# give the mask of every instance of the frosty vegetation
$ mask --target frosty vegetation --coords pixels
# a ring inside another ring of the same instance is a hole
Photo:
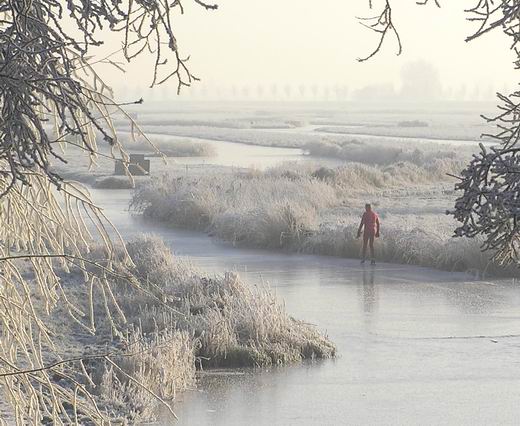
[[[121,55],[128,61],[149,51],[156,61],[151,74],[151,86],[173,78],[179,89],[196,81],[179,50],[171,19],[173,13],[184,9],[180,2],[70,0],[66,1],[23,0],[0,3],[0,104],[3,112],[0,121],[0,304],[0,410],[12,424],[104,424],[152,419],[158,402],[169,408],[176,393],[193,385],[196,365],[273,365],[335,355],[334,346],[313,328],[290,318],[268,289],[247,287],[236,275],[207,277],[174,258],[160,240],[146,238],[126,245],[81,184],[66,181],[56,164],[67,162],[64,152],[70,147],[93,164],[100,158],[108,160],[120,159],[126,167],[130,160],[116,131],[112,117],[116,113],[130,122],[130,139],[143,138],[154,152],[159,151],[112,97],[112,92],[97,74],[91,56],[93,48],[102,44],[102,31],[120,32],[122,41]],[[217,6],[194,0],[199,6],[213,10]],[[96,62],[114,63],[111,55]]]
[[[458,174],[463,164],[463,160],[469,156],[468,151],[462,148],[457,153],[452,149],[423,143],[420,148],[408,143],[365,143],[354,139],[341,141],[323,141],[306,144],[305,149],[312,157],[324,157],[340,159],[350,162],[357,162],[365,164],[386,166],[403,162],[425,167],[429,172],[444,169],[446,173]]]
[[[125,250],[117,246],[114,270],[120,274],[109,279],[110,290],[114,297],[105,304],[102,289],[89,290],[80,285],[82,278],[80,270],[74,268],[69,276],[62,272],[68,290],[78,302],[77,309],[89,310],[89,298],[94,300],[92,312],[97,330],[95,337],[73,324],[63,324],[60,320],[66,313],[61,307],[52,313],[49,325],[53,331],[61,330],[59,344],[75,352],[75,356],[85,359],[83,364],[88,380],[78,375],[77,379],[88,391],[100,410],[96,423],[108,418],[133,422],[156,419],[159,400],[172,401],[182,391],[195,386],[195,371],[201,367],[274,366],[309,359],[332,357],[335,352],[334,345],[311,326],[291,318],[267,286],[254,287],[243,283],[237,275],[207,276],[193,268],[187,260],[174,257],[170,249],[157,237],[143,236],[126,243],[126,250],[135,263],[130,267],[124,263]],[[104,246],[95,246],[88,258],[98,261],[107,255]],[[92,353],[110,353],[111,356],[90,359]],[[80,412],[80,423],[88,418],[85,412]],[[114,309],[114,299],[119,307]]]
[[[498,145],[486,150],[483,145],[480,152],[461,173],[461,180],[456,187],[462,193],[457,200],[454,208],[450,212],[460,224],[455,231],[455,236],[482,237],[483,241],[482,248],[493,253],[494,260],[502,264],[507,265],[520,262],[520,258],[519,187],[520,181],[518,177],[520,126],[518,111],[520,107],[520,91],[516,91],[509,95],[497,94],[500,103],[498,115],[485,119],[498,127],[497,132],[486,136],[498,142]],[[510,38],[515,67],[520,68],[520,51],[517,47],[520,39],[520,23],[518,19],[520,4],[519,0],[477,0],[471,8],[467,8],[468,20],[478,24],[476,31],[465,40],[471,41],[499,29]],[[397,43],[397,54],[401,54],[403,46],[398,29],[394,24],[392,4],[392,0],[385,0],[379,14],[374,17],[362,20],[363,25],[377,34],[378,42],[374,50],[366,56],[358,60],[362,62],[370,59],[378,53],[389,38],[393,36]],[[426,0],[417,4],[424,6],[433,5],[441,7],[441,0]],[[368,7],[375,6],[371,0]]]
[[[121,34],[122,48],[118,51],[127,62],[147,52],[155,59],[150,79],[151,87],[173,78],[179,90],[197,80],[178,46],[172,15],[183,10],[183,2],[67,0],[19,0],[0,2],[0,103],[2,110],[0,121],[0,302],[0,392],[17,424],[105,424],[121,415],[135,420],[149,417],[150,401],[166,402],[179,391],[193,383],[194,361],[211,365],[268,365],[334,355],[334,347],[311,327],[290,318],[268,290],[247,288],[236,276],[206,277],[178,263],[158,241],[146,240],[128,245],[112,240],[115,231],[81,186],[66,182],[50,163],[65,161],[61,150],[68,145],[78,148],[93,164],[99,156],[129,161],[111,116],[121,108],[91,62],[92,49],[101,44],[104,30]],[[325,216],[348,201],[344,176],[348,176],[348,188],[357,179],[362,186],[392,188],[393,183],[430,179],[444,168],[444,159],[430,170],[404,163],[391,165],[389,170],[359,165],[343,171],[277,171],[219,181],[210,176],[195,185],[188,180],[164,180],[170,186],[161,195],[162,182],[144,188],[136,194],[135,205],[147,214],[195,222],[230,240],[264,246],[301,247],[304,251],[351,250],[348,238],[323,240],[327,231]],[[500,146],[475,156],[457,187],[465,194],[458,200],[454,215],[462,224],[457,234],[485,238],[485,246],[498,251],[497,260],[506,263],[517,259],[518,229],[517,183],[518,97],[518,93],[502,98],[504,112],[498,117]],[[473,38],[501,27],[516,45],[519,39],[518,1],[481,0],[470,13],[483,24]],[[442,267],[463,268],[440,239],[433,256],[427,256],[432,247],[414,244],[409,250],[398,233],[393,241],[388,231],[387,250],[396,260],[432,259]],[[396,34],[389,0],[374,27],[381,36],[380,48],[388,32]],[[236,185],[252,181],[275,209],[254,202]],[[131,138],[144,135],[135,122],[131,122]],[[217,5],[194,0],[199,6],[212,11]],[[111,54],[99,62],[117,65]],[[294,204],[293,192],[301,197],[299,210]],[[222,186],[230,191],[220,201]],[[108,154],[99,148],[99,134]],[[481,259],[470,252],[472,262]],[[93,240],[102,244],[93,250]]]
[[[445,173],[456,173],[462,163],[457,160],[438,159],[433,162],[420,166],[403,162],[385,166],[351,163],[335,168],[293,164],[280,166],[266,171],[244,171],[194,176],[165,175],[139,187],[133,196],[132,207],[150,219],[160,221],[173,226],[205,231],[214,236],[239,246],[281,249],[299,252],[355,258],[359,257],[361,245],[355,237],[360,215],[366,200],[376,200],[376,208],[383,219],[382,236],[378,244],[378,258],[385,261],[426,266],[452,271],[465,271],[480,275],[514,275],[514,270],[503,270],[490,260],[490,255],[480,251],[480,240],[452,238],[455,221],[442,213],[453,200],[453,180]],[[384,206],[382,211],[377,206],[378,201]]]
[[[455,125],[451,125],[443,120],[442,125],[437,123],[426,126],[404,126],[392,123],[385,123],[370,127],[358,126],[360,127],[352,128],[337,126],[325,126],[316,129],[317,132],[334,135],[352,135],[353,139],[357,133],[366,136],[372,136],[401,138],[404,140],[411,138],[433,140],[449,140],[476,141],[480,138],[481,134],[490,130],[489,126],[482,125],[468,124],[460,122]]]
[[[139,138],[134,142],[132,138],[123,134],[120,139],[125,146],[128,152],[144,152],[150,157],[156,156],[161,157],[212,157],[216,155],[215,149],[207,143],[195,141],[188,139],[181,139],[172,137],[168,138],[159,138],[152,135],[148,136],[158,151],[151,150],[144,139]]]

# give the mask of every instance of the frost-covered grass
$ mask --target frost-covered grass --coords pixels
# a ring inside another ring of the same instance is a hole
[[[235,142],[250,145],[254,145],[275,147],[300,148],[307,143],[321,140],[322,136],[310,133],[294,134],[278,129],[279,130],[265,131],[260,129],[246,128],[215,128],[203,126],[195,126],[147,125],[143,128],[148,132],[180,137],[208,139],[218,141]]]
[[[219,233],[219,229],[227,229],[226,222],[236,223],[233,227],[244,228],[244,233],[259,234],[253,240],[265,239],[271,230],[278,238],[269,240],[274,246],[279,239],[279,230],[288,231],[293,227],[308,230],[319,223],[318,219],[319,213],[340,205],[345,199],[369,194],[376,195],[382,190],[398,190],[404,187],[412,188],[418,185],[446,180],[445,172],[453,167],[451,162],[440,161],[422,168],[410,163],[399,163],[384,167],[353,163],[336,168],[319,167],[293,164],[263,171],[246,171],[224,174],[197,175],[193,177],[164,174],[137,188],[132,201],[132,207],[147,216],[179,226],[200,229],[211,227],[211,231]],[[294,225],[294,216],[298,218],[298,225]]]
[[[316,129],[317,132],[331,134],[352,135],[361,134],[365,135],[384,136],[408,138],[422,138],[432,140],[449,140],[478,141],[483,133],[490,131],[489,127],[483,124],[469,125],[454,125],[448,126],[441,123],[435,125],[417,126],[396,124],[394,125],[367,125],[357,128],[350,128],[335,126],[326,126]]]
[[[201,142],[197,142],[187,139],[181,139],[173,137],[168,138],[164,137],[159,138],[153,135],[148,136],[153,145],[161,152],[153,152],[149,144],[142,138],[137,138],[135,143],[129,135],[123,135],[119,138],[123,140],[123,145],[127,148],[129,152],[138,152],[147,153],[151,156],[158,156],[162,154],[167,157],[211,157],[216,155],[216,151],[214,147],[207,143]]]
[[[352,140],[336,142],[323,140],[319,142],[310,143],[305,146],[310,155],[317,157],[328,157],[367,164],[378,165],[390,165],[402,162],[406,162],[425,167],[437,167],[437,162],[443,162],[445,165],[450,164],[451,171],[456,173],[462,169],[463,163],[455,160],[461,160],[465,157],[469,157],[469,151],[466,149],[441,147],[429,144],[425,144],[420,146],[409,144],[391,144],[362,142],[354,139]]]
[[[336,191],[324,181],[301,174],[297,171],[287,171],[274,170],[267,173],[254,171],[223,175],[209,174],[201,176],[180,178],[166,174],[139,188],[133,199],[133,207],[143,212],[147,216],[179,226],[195,229],[210,229],[222,236],[239,228],[243,231],[243,235],[236,235],[235,240],[245,240],[254,245],[263,246],[278,246],[281,236],[295,238],[317,224],[317,212],[321,209],[330,207],[337,203]]]
[[[237,245],[270,248],[278,248],[309,253],[358,258],[361,244],[355,237],[364,203],[371,200],[383,219],[382,238],[377,242],[378,258],[385,261],[427,266],[441,269],[485,273],[505,273],[489,263],[489,255],[481,253],[479,241],[452,238],[455,221],[443,213],[453,204],[452,184],[444,174],[456,168],[456,160],[437,160],[422,167],[408,163],[399,163],[384,167],[350,163],[336,169],[293,166],[280,167],[263,172],[244,172],[220,176],[205,175],[192,178],[169,175],[156,179],[137,189],[132,202],[133,208],[152,220],[157,220],[175,226],[206,231],[212,235]]]
[[[163,155],[167,157],[212,157],[216,155],[216,149],[207,143],[195,142],[188,140],[178,140],[180,141],[162,142],[157,145],[162,154],[155,154],[158,155]]]
[[[283,365],[309,359],[334,357],[336,350],[334,345],[311,325],[292,318],[267,286],[251,286],[243,282],[236,273],[208,276],[197,270],[186,260],[173,256],[170,249],[158,237],[144,236],[128,242],[126,248],[134,265],[116,261],[117,276],[110,275],[105,285],[95,285],[92,289],[84,283],[81,271],[63,275],[62,279],[69,297],[76,301],[76,315],[83,311],[86,318],[93,318],[95,335],[88,333],[74,321],[62,322],[67,314],[65,305],[53,313],[52,330],[58,337],[58,349],[64,358],[104,353],[110,354],[109,360],[99,358],[86,360],[83,364],[91,379],[78,378],[94,395],[97,405],[112,418],[131,423],[154,419],[158,412],[158,397],[168,402],[175,402],[176,395],[195,386],[196,370],[199,366],[209,367],[255,367]],[[103,248],[95,248],[89,255],[91,260],[104,265],[106,255]],[[94,300],[93,311],[89,311],[89,300]]]
[[[206,138],[269,146],[301,147],[307,143],[330,137],[333,141],[349,135],[358,133],[366,135],[459,140],[479,140],[481,134],[493,132],[493,126],[485,122],[479,115],[495,110],[493,103],[486,104],[470,103],[444,103],[424,105],[403,104],[387,105],[378,102],[372,105],[367,103],[313,103],[286,104],[282,103],[191,104],[177,109],[158,109],[138,111],[140,123],[149,131],[181,136]],[[322,132],[291,130],[308,124],[321,127],[326,134]],[[404,122],[420,122],[427,123],[429,127],[405,127],[398,125]],[[354,128],[345,128],[345,126],[357,126]],[[271,129],[264,133],[262,129]]]
[[[176,310],[173,314],[178,329],[189,332],[196,340],[195,354],[204,365],[217,367],[256,366],[278,365],[290,363],[312,358],[327,358],[333,356],[335,352],[334,346],[312,327],[294,319],[287,314],[283,305],[277,300],[268,287],[255,287],[245,284],[237,274],[230,273],[220,276],[207,276],[194,269],[190,264],[172,256],[171,252],[159,238],[146,237],[132,241],[128,245],[129,252],[136,265],[136,274],[142,282],[149,282],[160,286],[165,294],[173,300],[173,306]],[[151,310],[150,321],[157,322],[160,317],[155,313],[160,306],[153,307],[153,303],[147,303],[147,310]],[[138,317],[143,325],[143,317],[140,313]]]
[[[382,236],[376,243],[376,257],[381,261],[416,265],[451,271],[459,271],[471,273],[477,276],[489,275],[512,276],[517,275],[517,271],[512,268],[504,269],[492,263],[488,253],[482,253],[480,249],[480,241],[458,238],[452,238],[454,224],[447,218],[429,217],[425,220],[417,216],[411,215],[396,215],[385,217],[382,221],[383,225]],[[353,215],[347,215],[342,218],[342,224],[325,223],[307,239],[300,250],[307,253],[354,258],[360,257],[361,241],[355,238],[360,219]]]
[[[296,119],[286,119],[274,116],[273,117],[265,116],[261,117],[255,116],[240,116],[240,114],[233,114],[232,118],[226,116],[222,117],[199,118],[197,115],[180,118],[174,115],[163,113],[157,114],[140,114],[138,121],[139,125],[146,126],[166,126],[189,127],[203,127],[229,129],[289,129],[297,127],[302,127],[307,122]],[[124,119],[116,124],[125,124]]]
[[[105,177],[101,177],[95,180],[92,187],[99,189],[130,189],[134,187],[132,180],[126,176],[109,176]]]

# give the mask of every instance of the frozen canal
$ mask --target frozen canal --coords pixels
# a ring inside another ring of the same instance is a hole
[[[520,287],[511,281],[470,281],[468,275],[441,272],[429,269],[386,264],[361,268],[357,261],[314,256],[290,255],[253,250],[241,250],[220,244],[201,234],[175,230],[148,224],[124,212],[129,198],[129,191],[93,191],[94,199],[106,208],[107,213],[125,237],[141,232],[153,232],[161,235],[177,254],[189,256],[200,269],[211,272],[235,269],[250,283],[269,282],[294,316],[313,323],[326,332],[338,346],[339,357],[334,360],[286,368],[210,373],[202,375],[198,389],[184,394],[175,409],[180,419],[176,425],[340,425],[408,424],[497,425],[518,424],[518,404],[520,393]],[[172,419],[163,419],[163,425],[172,424]]]
[[[356,260],[237,249],[217,242],[202,234],[172,229],[133,217],[126,211],[131,192],[125,190],[107,191],[95,190],[92,195],[126,238],[142,232],[159,234],[177,254],[189,257],[199,269],[213,274],[235,269],[247,282],[259,284],[268,282],[285,302],[289,313],[314,324],[327,333],[338,347],[339,357],[334,360],[273,369],[207,372],[201,374],[198,388],[181,396],[175,407],[179,420],[176,424],[189,426],[268,425],[501,425],[518,424],[517,406],[520,399],[520,286],[511,281],[472,281],[468,275],[400,265],[381,264],[362,268]],[[262,168],[289,160],[304,161],[300,150],[248,146],[230,143],[214,142],[219,154],[213,159],[181,159],[188,165],[200,163],[245,167],[253,164]],[[161,424],[170,426],[174,419],[163,418]]]

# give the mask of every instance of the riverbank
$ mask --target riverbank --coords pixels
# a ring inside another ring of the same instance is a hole
[[[412,424],[420,422],[423,416],[453,424],[489,424],[491,420],[507,425],[515,424],[516,387],[520,374],[516,364],[519,328],[520,290],[517,280],[475,279],[471,274],[446,272],[429,268],[383,263],[361,267],[358,260],[269,250],[236,247],[201,233],[171,227],[125,212],[131,195],[129,191],[110,191],[92,190],[92,196],[127,239],[144,232],[160,234],[173,252],[188,257],[198,269],[215,275],[234,270],[250,285],[269,283],[278,299],[287,307],[287,311],[325,330],[337,346],[340,356],[332,361],[304,363],[281,369],[266,368],[217,371],[213,374],[198,376],[197,389],[187,391],[179,398],[176,410],[179,425],[225,426],[317,423],[340,424],[347,418],[362,423],[368,419],[375,425],[399,424],[403,419]],[[170,426],[174,419],[164,411],[159,425]],[[437,197],[428,208],[437,215]],[[411,207],[403,202],[402,211]],[[458,403],[462,398],[467,402],[462,406]],[[401,414],[395,418],[396,406]]]
[[[130,206],[149,220],[189,229],[201,230],[237,246],[283,249],[289,251],[353,258],[359,258],[360,242],[356,238],[359,216],[366,201],[372,201],[382,220],[382,237],[377,243],[377,258],[382,261],[430,267],[451,271],[470,272],[474,274],[516,276],[516,270],[510,268],[505,270],[492,263],[488,254],[480,251],[479,241],[451,238],[457,223],[444,213],[454,203],[453,183],[445,173],[454,173],[460,163],[441,161],[434,165],[419,167],[412,164],[399,164],[384,168],[353,163],[334,169],[291,166],[283,166],[262,172],[244,172],[221,175],[210,174],[194,177],[188,177],[171,174],[151,181],[136,190]]]
[[[63,402],[63,411],[55,414],[64,419],[77,415],[81,423],[111,421],[132,423],[157,419],[159,400],[174,406],[178,395],[187,389],[195,388],[196,368],[271,367],[297,363],[307,359],[311,360],[335,357],[336,347],[313,326],[289,316],[267,285],[246,285],[236,273],[204,274],[193,267],[188,260],[173,256],[171,250],[158,237],[131,238],[125,247],[133,264],[127,262],[124,251],[118,249],[113,273],[98,281],[85,280],[82,269],[73,268],[69,274],[61,270],[60,277],[64,293],[73,304],[64,303],[45,315],[49,332],[55,336],[53,348],[44,345],[47,365],[62,359],[84,359],[79,370],[72,367],[79,362],[64,363],[67,368],[56,368],[47,377],[55,386],[58,404],[77,386],[81,386],[76,407]],[[89,255],[91,273],[99,274],[107,261],[103,247],[96,247]],[[75,321],[62,321],[73,314]],[[45,422],[47,417],[42,413],[41,421]],[[24,411],[18,400],[18,409]],[[87,389],[92,398],[86,396]]]

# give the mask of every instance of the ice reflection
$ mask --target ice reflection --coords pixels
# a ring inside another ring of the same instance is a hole
[[[375,282],[375,268],[364,269],[362,276],[363,282],[363,302],[364,312],[369,315],[374,313],[377,309],[378,299],[377,288]]]

